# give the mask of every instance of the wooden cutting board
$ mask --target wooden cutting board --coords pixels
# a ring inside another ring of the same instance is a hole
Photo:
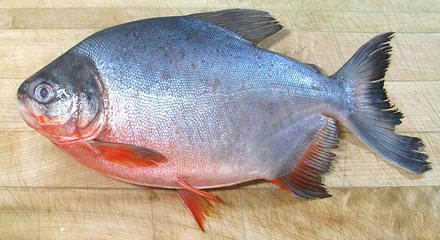
[[[440,6],[439,0],[426,0],[356,1],[352,0],[308,1],[241,1],[237,0],[219,1],[179,1],[127,0],[123,1],[83,0],[74,1],[58,0],[21,1],[11,0],[0,0],[0,116],[0,239],[252,239],[440,239]],[[407,116],[397,131],[421,137],[425,142],[433,170],[423,175],[416,175],[405,172],[383,161],[365,147],[348,132],[343,130],[341,145],[337,152],[338,157],[333,172],[326,177],[326,183],[330,188],[333,198],[313,201],[301,200],[264,183],[243,186],[239,188],[213,191],[228,203],[229,207],[215,205],[218,212],[207,218],[207,233],[201,232],[190,214],[174,191],[136,187],[101,176],[82,166],[27,126],[18,115],[15,96],[17,88],[23,80],[88,35],[102,28],[132,20],[161,16],[186,14],[228,8],[251,8],[270,11],[286,29],[263,42],[261,46],[322,67],[329,75],[335,71],[367,40],[379,32],[394,31],[392,63],[387,74],[386,86],[393,101]]]

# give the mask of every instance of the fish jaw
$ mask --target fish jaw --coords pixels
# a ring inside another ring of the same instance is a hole
[[[70,119],[66,122],[62,124],[58,124],[53,120],[47,116],[43,115],[37,115],[28,110],[27,101],[22,95],[17,95],[19,112],[21,116],[28,126],[34,129],[49,139],[53,142],[57,144],[66,144],[85,141],[96,138],[105,126],[105,118],[104,114],[100,114],[96,119],[89,124],[84,127],[85,128],[80,128],[76,123],[76,118],[74,117]]]
[[[64,124],[57,124],[46,116],[42,115],[37,115],[29,110],[30,106],[28,105],[28,101],[22,94],[18,94],[17,96],[19,112],[21,116],[28,126],[34,129],[43,135],[55,142],[59,143],[63,143],[78,139],[80,136],[76,135],[73,126],[69,121]],[[65,135],[66,132],[70,132],[70,135]]]

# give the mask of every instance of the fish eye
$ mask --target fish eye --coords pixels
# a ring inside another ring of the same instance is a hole
[[[46,103],[50,101],[53,97],[54,96],[52,87],[46,83],[41,83],[35,88],[34,93],[35,98],[38,102],[42,103]]]

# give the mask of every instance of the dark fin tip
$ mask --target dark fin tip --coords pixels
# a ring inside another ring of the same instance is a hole
[[[315,137],[315,141],[310,145],[296,165],[290,173],[277,179],[270,181],[283,189],[288,189],[293,193],[303,198],[312,199],[332,197],[327,190],[322,182],[322,176],[330,171],[332,163],[336,155],[329,150],[337,147],[339,132],[338,128],[334,119],[323,116],[325,123]]]
[[[352,86],[355,91],[355,99],[353,99],[356,103],[352,113],[349,114],[344,122],[347,126],[359,139],[365,143],[378,154],[388,160],[406,169],[415,173],[421,173],[431,169],[430,165],[427,161],[428,157],[425,153],[420,152],[424,145],[420,138],[401,135],[394,133],[395,126],[402,122],[403,115],[390,101],[384,88],[384,80],[385,74],[389,66],[392,48],[390,42],[394,35],[393,31],[376,36],[361,47],[339,71],[332,76],[332,78],[343,81]]]
[[[244,9],[230,9],[218,11],[193,14],[188,16],[208,22],[232,31],[254,44],[257,44],[264,39],[274,34],[283,28],[282,27],[277,20],[272,17],[268,12],[258,10]]]

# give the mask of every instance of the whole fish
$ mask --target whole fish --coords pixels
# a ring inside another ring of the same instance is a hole
[[[344,125],[376,153],[389,161],[415,173],[422,173],[429,169],[428,156],[420,150],[424,145],[419,138],[395,134],[395,126],[401,123],[402,114],[390,104],[384,88],[384,76],[390,62],[392,32],[378,35],[362,46],[342,68],[331,76],[324,75],[315,65],[303,63],[291,58],[256,46],[261,40],[281,30],[281,25],[265,11],[233,9],[185,16],[155,18],[126,23],[100,31],[88,37],[48,65],[23,82],[18,91],[19,108],[24,121],[83,164],[107,176],[138,185],[176,189],[202,228],[207,211],[207,199],[222,202],[219,198],[201,189],[224,187],[257,179],[266,180],[305,198],[321,198],[330,196],[322,182],[322,175],[328,172],[335,157],[331,150],[338,144],[338,130],[337,121]]]

